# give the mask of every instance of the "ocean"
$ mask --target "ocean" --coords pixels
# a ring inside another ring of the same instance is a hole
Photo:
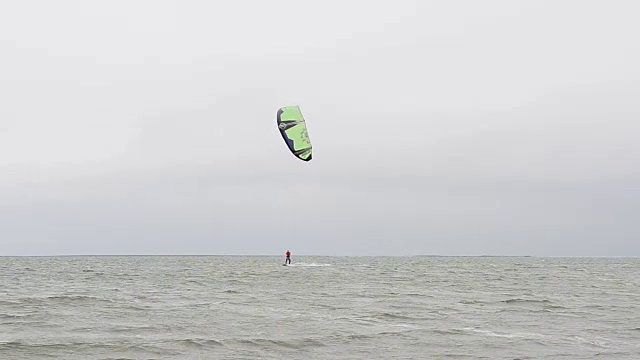
[[[640,359],[640,258],[444,257],[316,257],[292,255],[293,266],[282,266],[285,258],[270,256],[139,256],[0,257],[0,359],[384,359]]]

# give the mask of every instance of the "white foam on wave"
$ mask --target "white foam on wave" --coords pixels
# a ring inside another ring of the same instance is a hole
[[[540,339],[545,337],[545,335],[537,333],[503,333],[480,329],[468,328],[463,329],[466,330],[485,335],[494,337],[511,338],[536,339]]]
[[[333,266],[330,264],[326,264],[308,263],[292,263],[287,265],[287,266],[298,267],[318,267]]]

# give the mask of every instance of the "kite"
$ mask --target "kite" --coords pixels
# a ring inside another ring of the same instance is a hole
[[[309,162],[312,158],[312,147],[307,130],[306,123],[299,106],[296,105],[292,106],[286,106],[279,109],[277,113],[277,126],[285,142],[292,154],[301,160]]]

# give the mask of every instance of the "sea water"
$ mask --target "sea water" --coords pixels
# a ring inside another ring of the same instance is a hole
[[[386,359],[640,359],[640,259],[623,258],[440,257],[292,257],[292,266],[282,266],[284,258],[264,256],[90,256],[82,257],[0,257],[0,359]]]

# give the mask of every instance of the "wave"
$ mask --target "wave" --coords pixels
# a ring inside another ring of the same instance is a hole
[[[64,295],[54,295],[36,296],[22,297],[12,301],[0,302],[0,304],[4,303],[10,305],[16,306],[35,305],[44,305],[51,306],[58,303],[69,304],[94,303],[99,302],[112,304],[116,303],[116,301],[102,297],[86,295],[72,294],[66,294]]]
[[[392,329],[382,330],[368,333],[336,335],[326,337],[327,341],[332,344],[339,343],[346,343],[361,340],[375,340],[382,337],[396,336],[399,337],[406,337],[415,340],[415,337],[410,335],[415,333],[425,331],[421,328],[404,324],[398,324]]]
[[[58,342],[30,342],[18,340],[11,340],[9,341],[0,342],[0,354],[5,351],[14,354],[18,352],[28,352],[31,359],[40,355],[50,357],[52,352],[56,352],[66,354],[76,354],[91,351],[103,351],[111,354],[112,358],[121,359],[124,357],[114,356],[115,353],[126,353],[128,352],[154,354],[159,356],[178,355],[181,353],[147,344],[140,344],[129,341],[121,342],[88,342],[80,341]]]
[[[216,340],[212,339],[192,338],[187,338],[183,339],[172,340],[164,342],[165,345],[183,345],[189,347],[194,347],[199,349],[220,346],[224,346],[223,342]]]
[[[10,306],[15,305],[20,305],[21,303],[20,301],[10,300],[0,300],[0,305],[6,305]]]
[[[287,265],[287,266],[294,267],[328,267],[333,265],[331,264],[326,264],[308,263],[292,263]]]
[[[167,331],[171,329],[166,326],[152,325],[138,325],[140,326],[132,325],[121,325],[117,326],[113,326],[109,328],[109,332],[118,333],[134,333],[154,331],[152,332]]]
[[[545,335],[538,333],[526,333],[516,332],[512,333],[502,332],[497,332],[489,330],[480,329],[472,328],[464,328],[462,330],[480,334],[493,337],[507,338],[511,339],[516,338],[533,340],[536,339],[541,339],[546,337]]]
[[[537,304],[535,303],[542,304],[546,304],[551,303],[551,301],[547,299],[529,299],[517,298],[513,298],[511,299],[501,300],[500,302],[509,304],[518,303],[528,303]]]
[[[423,317],[418,317],[406,315],[401,314],[397,313],[384,312],[373,316],[371,317],[378,319],[385,319],[406,320],[421,320],[425,318]]]
[[[461,304],[469,305],[478,304],[483,304],[486,302],[477,300],[471,299],[464,299],[458,302]]]
[[[0,313],[0,319],[11,319],[24,318],[31,317],[39,315],[39,313],[37,312],[32,312],[30,313],[16,314],[4,313]]]
[[[306,338],[290,340],[278,340],[262,338],[258,338],[256,339],[247,339],[235,340],[232,342],[250,346],[261,347],[269,347],[274,346],[289,349],[293,349],[297,350],[305,348],[314,347],[323,347],[328,345],[319,340],[310,338]],[[221,341],[222,345],[226,343],[226,341]]]

